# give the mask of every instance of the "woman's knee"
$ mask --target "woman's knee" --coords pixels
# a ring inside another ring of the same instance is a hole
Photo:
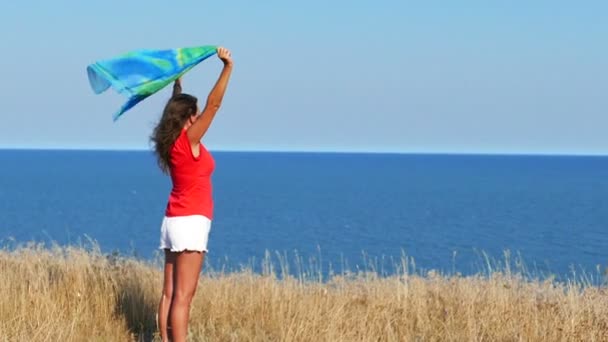
[[[172,286],[168,287],[164,287],[162,293],[163,298],[170,301],[171,300],[172,300],[174,292]]]
[[[179,289],[173,292],[173,302],[175,302],[183,304],[189,304],[194,296],[195,291],[193,290],[179,290]]]

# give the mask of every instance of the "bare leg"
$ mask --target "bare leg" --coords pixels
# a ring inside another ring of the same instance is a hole
[[[164,277],[163,288],[158,311],[158,321],[157,323],[160,331],[160,335],[163,342],[169,342],[169,336],[167,332],[169,313],[171,306],[171,301],[173,296],[174,282],[174,275],[175,261],[178,254],[167,249],[165,249],[165,254]]]
[[[191,301],[195,293],[205,253],[190,251],[179,252],[176,258],[174,274],[175,280],[173,298],[171,305],[170,316],[170,322],[172,326],[172,338],[174,342],[185,342],[187,335],[187,328],[189,317]]]

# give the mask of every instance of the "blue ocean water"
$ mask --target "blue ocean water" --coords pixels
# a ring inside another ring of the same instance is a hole
[[[266,251],[314,262],[326,273],[330,268],[339,273],[345,267],[353,271],[377,263],[375,267],[389,273],[393,264],[404,254],[413,258],[418,269],[436,269],[446,272],[474,273],[483,267],[482,253],[500,260],[505,250],[521,255],[529,270],[545,274],[568,275],[572,269],[594,272],[608,265],[608,157],[431,155],[276,153],[215,152],[216,170],[214,177],[215,218],[210,237],[208,260],[210,266],[235,268],[262,260]],[[80,244],[85,235],[97,241],[104,252],[117,251],[147,259],[153,258],[157,252],[160,227],[171,181],[158,170],[151,152],[2,150],[0,154],[0,243],[9,246],[33,240]]]

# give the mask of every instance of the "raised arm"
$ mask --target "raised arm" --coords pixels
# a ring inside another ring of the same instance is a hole
[[[187,133],[190,142],[193,148],[197,147],[200,141],[208,129],[214,117],[221,105],[232,71],[233,64],[230,51],[224,48],[220,47],[217,51],[218,56],[224,64],[223,69],[216,83],[208,96],[206,104],[203,110],[194,123],[188,128]]]
[[[181,79],[179,78],[177,78],[174,83],[173,87],[173,91],[172,96],[175,96],[182,93]]]

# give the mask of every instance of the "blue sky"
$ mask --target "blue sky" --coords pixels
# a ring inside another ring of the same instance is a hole
[[[608,2],[602,1],[366,1],[163,1],[23,1],[4,2],[0,7],[0,48],[4,79],[1,83],[0,147],[136,149],[149,149],[148,137],[169,95],[168,89],[149,98],[114,123],[110,117],[125,99],[112,91],[94,96],[88,84],[85,69],[90,62],[139,48],[168,48],[212,44],[220,44],[232,49],[235,62],[234,74],[223,107],[204,141],[213,150],[279,150],[504,153],[608,154],[608,19]],[[215,58],[204,62],[184,77],[184,90],[204,100],[222,66]]]

